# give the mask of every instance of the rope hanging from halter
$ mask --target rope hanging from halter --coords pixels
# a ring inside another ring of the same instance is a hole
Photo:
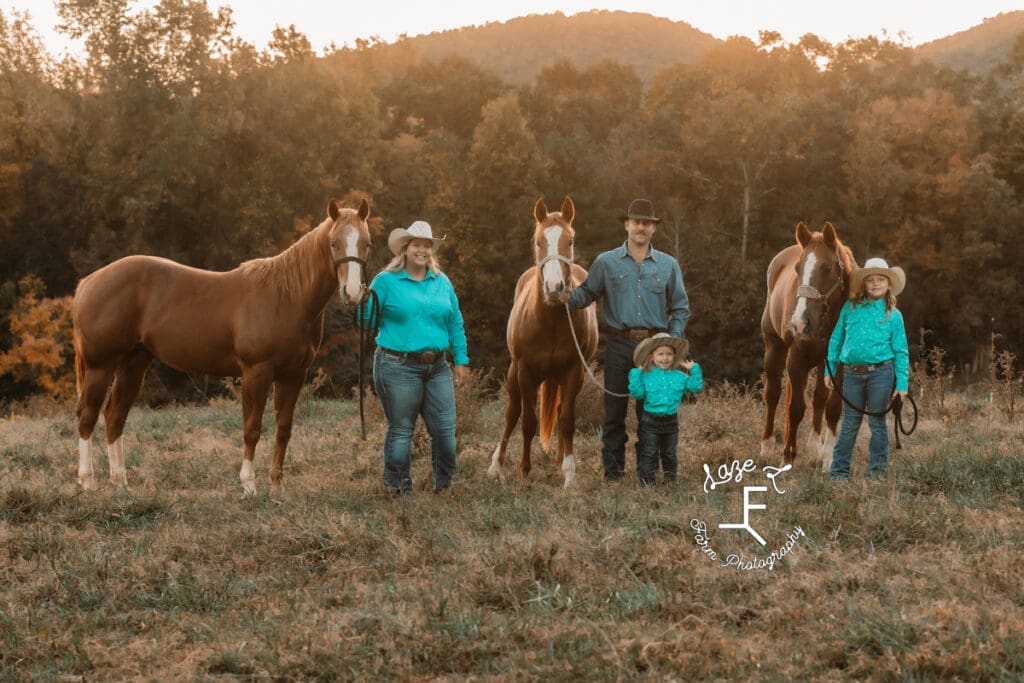
[[[361,429],[361,437],[364,442],[367,438],[365,416],[365,381],[364,356],[368,341],[376,337],[380,320],[380,305],[379,298],[376,292],[368,287],[366,261],[358,257],[349,256],[333,260],[335,270],[341,263],[354,262],[361,266],[361,283],[366,290],[366,297],[357,304],[353,312],[353,322],[360,330],[358,366],[359,386],[359,409]],[[372,324],[368,327],[363,325],[362,308],[367,299],[371,303],[368,321]]]
[[[838,384],[833,381],[833,387],[846,405],[862,414],[878,417],[884,417],[889,411],[893,413],[895,440],[895,449],[901,449],[900,433],[909,437],[916,429],[918,422],[918,411],[916,403],[908,392],[907,397],[912,409],[913,420],[909,429],[904,428],[902,412],[903,405],[902,397],[897,394],[892,400],[887,409],[881,412],[872,412],[855,405],[844,396]],[[835,375],[826,357],[824,362],[827,374],[834,379]]]

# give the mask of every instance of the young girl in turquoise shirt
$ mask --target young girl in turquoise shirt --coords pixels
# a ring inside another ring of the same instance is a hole
[[[896,306],[896,297],[904,290],[906,279],[902,268],[890,267],[883,258],[872,258],[851,275],[851,298],[843,306],[829,343],[825,384],[830,389],[834,388],[831,373],[837,372],[840,362],[843,367],[842,393],[848,402],[861,408],[856,410],[844,401],[843,421],[835,447],[829,472],[831,480],[844,480],[849,477],[852,454],[863,416],[866,412],[871,433],[867,474],[869,478],[885,476],[888,471],[888,430],[884,415],[894,394],[906,397],[909,377],[909,354],[903,316]]]

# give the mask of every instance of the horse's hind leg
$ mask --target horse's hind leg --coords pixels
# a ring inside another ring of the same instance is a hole
[[[766,413],[764,426],[761,437],[761,458],[768,458],[773,447],[774,425],[776,412],[782,388],[782,373],[785,366],[787,349],[782,341],[774,337],[765,336],[764,368],[765,374],[764,400]]]
[[[305,375],[305,371],[298,376],[275,380],[274,385],[275,410],[276,422],[276,435],[274,456],[270,470],[271,491],[277,493],[283,491],[283,468],[287,447],[290,440],[295,407]]]
[[[79,437],[79,455],[78,478],[80,485],[86,490],[95,490],[97,486],[94,473],[94,465],[91,450],[91,438],[114,373],[112,369],[103,367],[93,368],[86,367],[84,371],[76,408]]]
[[[116,370],[110,395],[105,410],[106,435],[109,467],[109,477],[112,484],[127,486],[123,444],[121,440],[128,413],[141,388],[146,371],[152,360],[152,355],[144,347],[138,346],[126,356]]]
[[[508,394],[508,401],[505,412],[505,425],[498,445],[492,454],[491,464],[488,470],[488,475],[492,477],[499,476],[501,466],[504,462],[509,440],[512,432],[519,420],[522,410],[521,395],[518,380],[518,364],[513,360],[510,366],[506,382],[506,390]]]
[[[837,375],[833,379],[834,389],[829,393],[825,402],[825,413],[826,431],[823,440],[822,449],[823,459],[822,466],[825,473],[830,471],[838,430],[838,425],[842,412],[842,399],[840,392],[843,376],[840,368]]]
[[[260,438],[262,429],[262,419],[273,375],[273,369],[269,364],[243,368],[242,391],[244,454],[239,476],[245,495],[252,495],[256,493],[255,474],[253,464],[256,446]]]

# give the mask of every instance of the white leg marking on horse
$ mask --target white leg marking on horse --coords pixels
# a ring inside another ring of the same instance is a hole
[[[806,297],[800,295],[797,299],[797,304],[790,322],[799,330],[806,324],[804,320],[804,315],[806,311]],[[813,253],[809,253],[805,262],[801,286],[810,286],[810,279],[814,269],[816,258]]]
[[[361,266],[357,263],[351,261],[346,263],[347,269],[347,276],[344,288],[346,296],[352,301],[357,301],[360,295],[361,277]],[[359,232],[353,229],[349,231],[346,237],[346,248],[345,252],[347,257],[358,257],[358,248]]]
[[[806,445],[809,455],[811,453],[820,452],[822,443],[824,438],[822,433],[816,432],[813,429],[809,431],[807,438]]]
[[[94,475],[94,466],[91,451],[91,438],[87,439],[79,438],[79,458],[78,477],[80,485],[86,490],[96,490],[97,486]]]
[[[126,469],[124,461],[124,448],[122,438],[119,437],[115,442],[108,444],[109,478],[110,482],[115,485],[127,486]]]
[[[240,473],[240,479],[245,495],[252,495],[256,493],[255,476],[253,465],[251,461],[243,459],[243,461]]]
[[[837,433],[826,426],[824,430],[820,449],[823,469],[825,473],[829,472],[832,462],[834,449],[837,439]]]
[[[761,458],[766,458],[771,457],[774,446],[774,438],[772,437],[761,440],[760,445]]]
[[[498,477],[500,474],[500,466],[499,461],[501,454],[501,447],[500,443],[495,449],[492,455],[491,464],[489,467],[487,472],[490,477]]]
[[[549,293],[553,293],[557,292],[558,287],[563,281],[562,262],[554,259],[545,262],[542,271],[545,291]],[[558,257],[558,245],[563,229],[559,226],[551,226],[544,230],[545,239],[547,243],[547,257]]]
[[[576,466],[574,456],[570,454],[563,459],[562,468],[564,476],[564,488],[570,488],[575,483],[576,477]]]

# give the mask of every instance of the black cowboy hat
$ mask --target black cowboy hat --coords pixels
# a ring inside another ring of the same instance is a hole
[[[653,204],[650,200],[644,199],[634,199],[630,204],[627,211],[619,214],[619,220],[627,220],[629,219],[651,221],[659,224],[663,219],[655,216],[655,212]]]

